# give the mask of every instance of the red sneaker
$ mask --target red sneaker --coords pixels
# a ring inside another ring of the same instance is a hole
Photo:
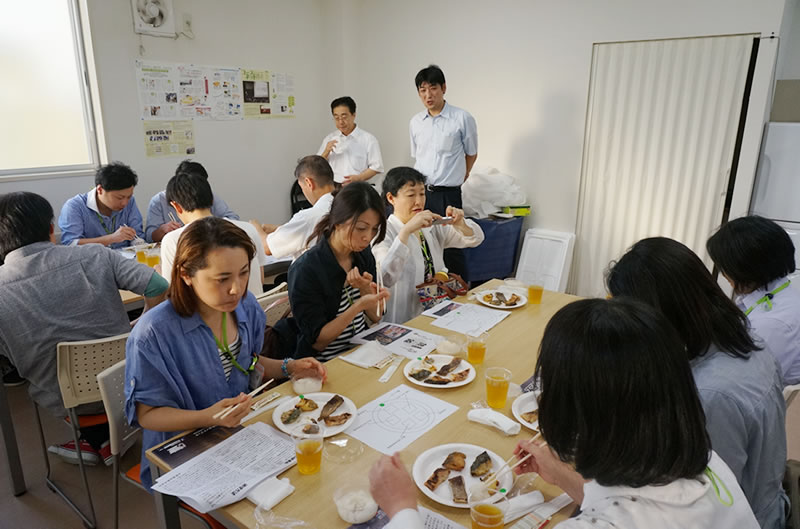
[[[113,466],[113,456],[111,452],[110,445],[110,441],[105,441],[101,446],[99,452],[99,456],[103,459],[105,466]]]
[[[78,453],[74,441],[70,441],[60,445],[52,445],[48,448],[48,452],[52,453],[59,456],[67,463],[78,465]],[[83,463],[89,465],[95,465],[100,462],[102,458],[98,451],[94,450],[89,443],[84,440],[80,440],[80,446]]]

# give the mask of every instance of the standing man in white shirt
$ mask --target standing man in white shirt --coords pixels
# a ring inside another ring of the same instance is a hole
[[[363,181],[373,184],[370,179],[383,171],[383,164],[379,144],[374,135],[358,127],[355,122],[356,114],[356,102],[350,97],[346,96],[332,100],[331,109],[337,131],[330,133],[324,139],[317,153],[328,161],[333,171],[335,181],[344,185],[357,181]]]
[[[445,216],[448,205],[462,210],[461,186],[467,178],[477,158],[478,139],[476,121],[467,111],[449,104],[444,98],[447,88],[444,74],[438,66],[431,65],[417,72],[415,84],[425,110],[413,116],[409,124],[411,156],[416,159],[414,168],[426,176],[426,207],[432,212]],[[451,272],[463,273],[464,265],[463,256],[460,250],[449,249],[445,253],[445,262]]]
[[[317,224],[330,210],[333,199],[334,183],[334,174],[330,165],[321,155],[309,155],[300,159],[295,170],[295,176],[306,199],[312,204],[312,208],[302,210],[295,213],[287,223],[279,226],[259,223],[256,219],[249,221],[259,233],[266,254],[278,259],[289,257],[296,259],[309,247],[308,240]]]

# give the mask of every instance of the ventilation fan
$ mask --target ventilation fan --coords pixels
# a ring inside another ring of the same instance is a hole
[[[172,0],[131,0],[134,23],[134,29],[136,33],[158,36],[171,37],[175,37],[175,27]]]

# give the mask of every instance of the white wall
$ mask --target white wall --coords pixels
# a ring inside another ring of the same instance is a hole
[[[776,78],[780,80],[791,79],[800,79],[800,1],[796,0],[786,0],[786,4],[783,23],[781,28],[779,52]]]
[[[470,110],[477,120],[479,133],[479,165],[491,165],[523,179],[535,213],[533,225],[558,230],[575,231],[581,158],[592,46],[596,42],[744,33],[778,34],[785,0],[683,0],[667,2],[655,0],[563,1],[499,0],[491,3],[477,0],[404,0],[353,0],[356,30],[347,34],[353,54],[345,57],[357,66],[358,75],[344,82],[361,109],[382,109],[382,120],[369,129],[381,142],[386,168],[409,163],[407,123],[411,116],[422,109],[413,84],[414,73],[431,62],[442,66],[447,79],[447,101]],[[759,150],[757,142],[743,148]]]
[[[180,21],[182,12],[191,13],[195,40],[142,37],[145,53],[142,57],[150,60],[240,67],[267,68],[294,73],[297,90],[297,117],[262,121],[195,121],[196,159],[208,169],[212,186],[244,219],[257,218],[270,222],[282,222],[290,216],[289,191],[297,158],[316,151],[322,137],[331,127],[325,86],[333,73],[324,59],[326,41],[342,39],[337,35],[331,36],[324,21],[325,11],[320,0],[283,0],[279,1],[241,0],[226,3],[215,0],[175,0],[176,19]],[[139,176],[135,197],[144,216],[150,197],[164,188],[182,157],[147,158],[144,151],[142,122],[139,117],[134,62],[139,56],[140,37],[133,32],[130,0],[87,0],[108,160],[120,160],[132,166]],[[65,199],[93,187],[93,177],[28,180],[0,183],[0,193],[24,189],[41,193],[51,201],[57,215]]]

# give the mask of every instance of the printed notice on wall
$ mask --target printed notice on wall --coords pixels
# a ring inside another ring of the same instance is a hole
[[[221,68],[191,65],[180,65],[176,67],[178,91],[178,100],[181,119],[211,119],[220,120],[241,119],[242,109],[241,78],[239,69]]]
[[[139,97],[141,118],[148,120],[163,120],[176,119],[178,114],[177,84],[174,65],[148,63],[136,60],[136,66],[137,84]]]
[[[272,116],[271,96],[270,87],[272,83],[272,79],[269,71],[263,70],[242,69],[241,74],[242,78],[244,109],[244,119],[266,119]]]
[[[272,73],[272,93],[271,101],[272,115],[279,116],[294,116],[295,104],[294,77],[292,74],[280,73]]]
[[[193,121],[143,121],[145,150],[147,157],[180,156],[191,155],[195,153]]]

